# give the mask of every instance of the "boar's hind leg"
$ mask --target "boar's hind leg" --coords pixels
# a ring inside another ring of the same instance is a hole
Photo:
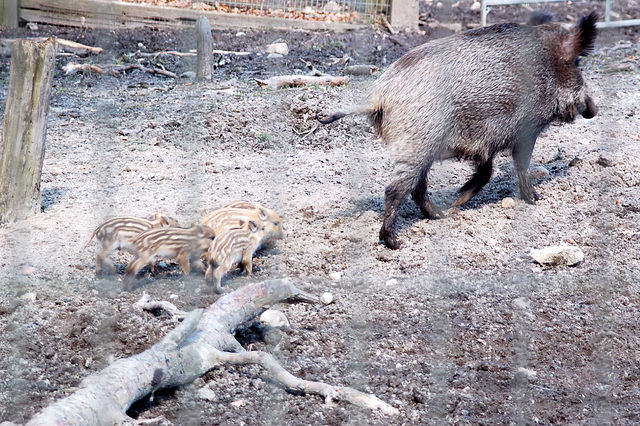
[[[421,175],[411,194],[413,199],[418,206],[425,217],[433,219],[439,219],[444,217],[444,213],[436,207],[430,199],[427,191],[428,179],[428,167]]]
[[[541,198],[538,193],[534,189],[529,171],[529,167],[532,154],[535,143],[536,137],[527,136],[515,143],[512,153],[512,155],[519,181],[520,196],[526,203],[533,204]]]
[[[386,187],[385,194],[385,203],[383,224],[379,233],[379,237],[390,249],[399,249],[399,244],[396,236],[395,225],[400,205],[412,190],[416,184],[416,179],[419,174],[414,172],[410,165],[402,163],[396,163],[393,181]]]
[[[485,162],[478,162],[476,165],[476,171],[471,179],[463,185],[459,191],[460,195],[452,205],[454,207],[458,207],[462,205],[479,193],[483,186],[487,184],[490,179],[492,172],[492,158]]]

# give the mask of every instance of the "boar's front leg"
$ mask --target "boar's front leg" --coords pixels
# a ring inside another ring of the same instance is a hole
[[[519,180],[520,197],[526,202],[533,205],[540,197],[538,193],[534,189],[529,171],[530,162],[537,135],[533,135],[530,134],[522,136],[515,144],[512,152],[512,156]]]
[[[460,195],[452,205],[454,207],[458,207],[462,205],[479,193],[483,186],[487,184],[490,179],[492,172],[492,157],[488,161],[484,162],[478,161],[476,164],[476,171],[470,180],[464,184],[459,191]]]

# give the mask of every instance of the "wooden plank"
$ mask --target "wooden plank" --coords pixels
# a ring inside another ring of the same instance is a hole
[[[25,21],[47,24],[109,29],[130,29],[144,27],[167,29],[194,28],[198,17],[202,15],[208,18],[213,29],[233,28],[288,29],[295,28],[319,30],[324,29],[338,32],[362,28],[363,25],[265,17],[188,9],[138,4],[104,0],[21,0],[19,15]]]
[[[40,186],[45,147],[46,116],[48,112],[57,43],[53,36],[43,41],[27,40],[19,40],[14,45],[10,69],[10,74],[0,152],[0,223],[26,218],[39,212],[41,204]]]
[[[19,0],[3,0],[0,3],[0,25],[6,27],[13,28],[18,27],[19,23],[18,17],[19,15]]]

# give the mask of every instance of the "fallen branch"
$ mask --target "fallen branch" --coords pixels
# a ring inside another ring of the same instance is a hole
[[[134,303],[134,307],[136,307],[148,312],[152,312],[156,311],[161,310],[166,312],[174,318],[180,320],[184,319],[189,313],[181,310],[171,303],[167,301],[153,301],[148,294],[143,292],[141,299]]]
[[[384,14],[382,14],[381,17],[382,24],[388,29],[389,33],[393,35],[397,34],[397,32],[391,25]]]
[[[132,403],[159,389],[188,384],[220,364],[257,364],[266,369],[269,377],[288,390],[323,396],[327,403],[340,400],[362,407],[377,409],[387,414],[397,414],[397,409],[371,395],[346,387],[337,387],[322,383],[299,379],[287,372],[271,355],[261,352],[246,352],[232,335],[238,326],[256,317],[266,306],[287,300],[296,300],[318,303],[320,299],[298,289],[287,279],[266,281],[243,287],[222,297],[205,311],[197,310],[188,314],[184,321],[158,343],[142,353],[132,357],[118,360],[100,372],[83,380],[77,391],[65,398],[54,403],[35,416],[27,425],[75,424],[108,425],[120,423],[130,420],[125,413]]]
[[[272,77],[266,80],[255,79],[256,82],[262,87],[268,86],[269,88],[276,89],[291,87],[301,87],[314,84],[337,86],[347,84],[349,81],[349,77],[323,76],[293,75],[281,76]]]
[[[58,46],[58,50],[57,54],[60,55],[64,53],[77,55],[98,54],[104,50],[98,47],[89,46],[69,40],[57,38]],[[11,47],[17,39],[0,39],[0,55],[7,56],[11,55]],[[36,40],[42,41],[46,38],[36,38]]]
[[[118,66],[110,66],[102,68],[92,64],[79,64],[71,62],[62,67],[66,75],[74,74],[78,72],[95,72],[101,74],[108,74],[116,76],[123,72],[133,69],[135,69],[153,74],[157,74],[172,78],[177,78],[176,74],[173,73],[160,68],[151,68],[145,67],[139,64],[133,64]]]

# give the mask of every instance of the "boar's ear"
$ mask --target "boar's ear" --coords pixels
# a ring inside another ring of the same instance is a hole
[[[580,21],[570,30],[570,34],[563,44],[565,51],[566,57],[570,57],[575,58],[579,56],[583,56],[589,54],[593,49],[595,40],[597,33],[596,23],[598,19],[597,12],[593,12],[585,17],[580,18]]]
[[[255,221],[251,220],[250,220],[248,225],[251,232],[256,232],[257,228],[257,225]]]
[[[529,17],[526,24],[530,26],[542,25],[553,21],[553,17],[551,14],[540,11],[534,11]]]
[[[265,220],[267,219],[267,212],[264,207],[260,207],[259,210],[259,218],[264,221]]]

